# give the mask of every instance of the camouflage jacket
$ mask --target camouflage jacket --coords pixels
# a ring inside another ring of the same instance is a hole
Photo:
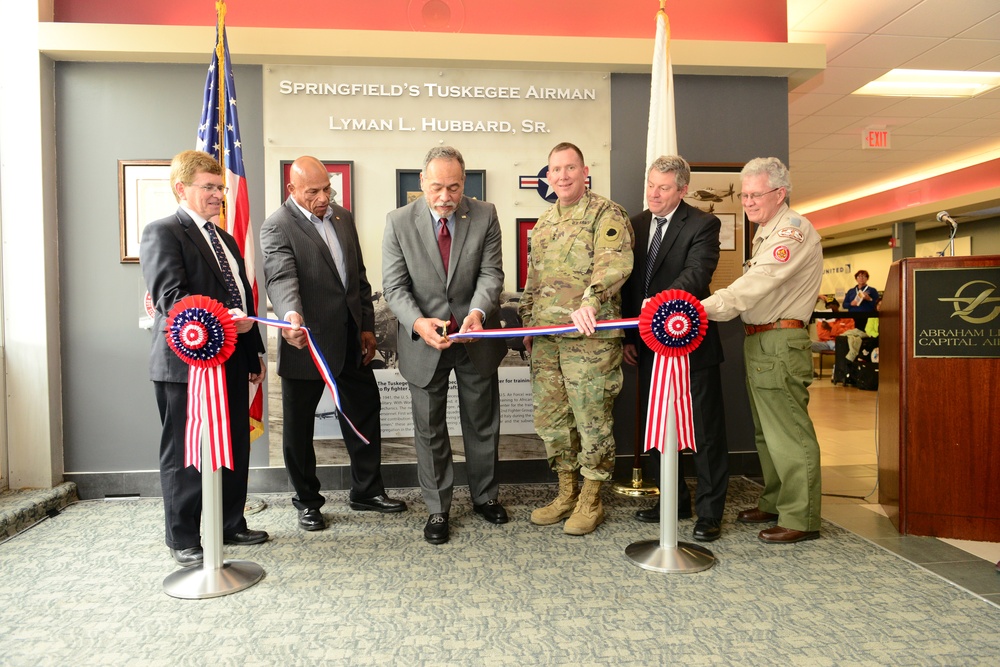
[[[596,309],[598,320],[621,318],[621,288],[633,268],[633,233],[627,213],[617,204],[588,190],[576,204],[566,210],[555,204],[542,214],[531,232],[526,285],[519,306],[519,313],[525,326],[541,326],[570,324],[572,312],[588,304]],[[624,334],[619,330],[597,331],[593,337],[619,337]]]

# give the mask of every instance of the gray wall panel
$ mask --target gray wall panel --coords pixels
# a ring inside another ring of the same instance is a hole
[[[158,469],[159,420],[146,368],[151,332],[137,328],[145,288],[139,265],[119,263],[118,159],[168,159],[181,150],[194,147],[207,65],[119,64],[60,62],[55,65],[61,321],[65,466],[67,473]],[[251,183],[262,183],[261,67],[237,67],[235,72],[246,166]],[[263,193],[251,187],[251,212],[256,228],[262,220]],[[265,455],[267,448],[253,447]]]

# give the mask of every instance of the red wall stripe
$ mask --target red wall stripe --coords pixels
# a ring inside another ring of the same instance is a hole
[[[629,38],[652,38],[659,0],[294,0],[288,3],[271,0],[228,0],[227,26],[401,31]],[[673,38],[689,40],[787,42],[786,0],[668,0],[666,7]],[[56,22],[195,26],[215,24],[215,0],[54,0],[54,16]]]
[[[909,208],[1000,187],[1000,159],[989,161],[933,177],[830,207],[805,214],[815,228],[819,229],[905,210]]]

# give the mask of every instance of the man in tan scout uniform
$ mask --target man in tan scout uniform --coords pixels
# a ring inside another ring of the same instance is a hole
[[[757,158],[748,162],[741,172],[742,188],[740,196],[747,218],[758,226],[753,239],[752,254],[742,277],[701,302],[710,320],[725,321],[740,315],[745,325],[744,360],[757,446],[765,484],[757,506],[740,512],[737,520],[744,523],[778,523],[761,531],[757,537],[765,543],[790,543],[819,538],[821,497],[820,451],[815,431],[807,410],[808,388],[812,381],[811,342],[805,326],[811,315],[822,277],[823,261],[819,235],[809,221],[788,207],[787,198],[791,187],[788,169],[778,158]]]
[[[549,154],[548,180],[559,201],[542,214],[533,230],[526,286],[518,310],[525,326],[562,325],[571,321],[580,333],[526,338],[524,343],[530,352],[535,429],[545,444],[549,463],[559,476],[559,494],[553,502],[531,513],[532,523],[549,526],[569,517],[563,532],[581,536],[593,531],[605,518],[599,494],[601,483],[611,478],[614,466],[613,403],[622,386],[622,330],[595,331],[596,321],[621,318],[620,289],[633,268],[633,233],[627,214],[619,205],[586,189],[588,172],[580,149],[571,143],[560,143]],[[577,491],[577,469],[585,477],[582,492]]]

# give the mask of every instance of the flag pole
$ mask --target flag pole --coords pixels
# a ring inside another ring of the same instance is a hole
[[[265,570],[252,560],[223,560],[222,491],[222,468],[212,471],[209,441],[206,432],[208,420],[203,417],[201,456],[203,563],[178,570],[165,577],[163,584],[164,590],[169,596],[182,599],[204,599],[231,594],[250,587],[262,579]],[[216,111],[219,130],[219,148],[214,153],[222,168],[223,183],[226,184],[225,151],[225,113],[228,97],[225,93],[225,0],[218,0],[216,4],[217,16],[217,41],[215,53],[218,64],[218,102]],[[217,225],[225,229],[226,201],[225,197]],[[203,398],[201,402],[204,412],[207,401]],[[206,144],[206,152],[213,153]]]
[[[625,549],[626,556],[641,568],[659,572],[698,572],[712,567],[716,561],[712,552],[702,546],[677,541],[678,483],[679,455],[678,451],[677,414],[672,398],[677,389],[672,382],[667,397],[667,435],[665,444],[660,456],[660,472],[659,487],[656,491],[660,498],[660,539],[635,542]],[[660,8],[655,17],[656,27],[652,60],[649,113],[646,153],[646,170],[660,155],[677,155],[677,143],[673,85],[669,46],[670,38],[669,20],[665,10],[666,0],[659,0]],[[637,490],[651,488],[642,482],[642,470],[640,466],[641,446],[637,430],[635,449],[636,453],[632,484],[618,484],[613,487],[616,492],[626,495],[640,495]],[[648,208],[644,188],[643,209]],[[654,400],[652,391],[646,402]],[[654,495],[651,491],[641,495]]]
[[[226,104],[227,97],[226,93],[225,32],[225,18],[227,9],[225,0],[218,0],[216,4],[217,14],[217,34],[216,57],[219,64],[217,74],[218,79],[217,88],[218,93],[217,98],[216,120],[218,125],[219,131],[220,144],[215,156],[222,167],[223,186],[227,186],[227,176],[223,157],[225,152]],[[223,197],[223,204],[219,215],[218,224],[222,229],[226,229],[226,221],[228,202],[228,197]]]

